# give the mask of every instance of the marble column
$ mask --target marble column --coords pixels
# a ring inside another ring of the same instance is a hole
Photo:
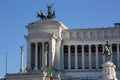
[[[48,62],[47,58],[48,50],[47,52],[48,44],[43,45],[45,46],[44,50],[45,60],[44,58],[45,62],[45,68],[47,68],[47,62],[48,64],[47,60]]]
[[[117,68],[119,68],[120,66],[120,62],[119,64],[120,58],[119,60],[120,56],[120,49],[119,51],[120,47],[119,49],[119,44],[117,44]]]
[[[96,46],[96,69],[98,69],[99,62],[98,64],[99,61],[97,60],[99,60],[98,57],[98,44],[94,45]]]
[[[71,69],[71,56],[70,49],[70,45],[68,45],[68,69]]]
[[[75,45],[75,69],[78,69],[78,54],[77,49],[77,45]]]
[[[31,43],[27,42],[27,70],[31,70]]]
[[[91,45],[87,45],[89,46],[89,69],[93,68],[92,67],[91,64]]]
[[[60,61],[61,55],[60,49],[61,47],[61,40],[63,39],[59,38],[58,38],[56,42],[56,54],[57,52],[56,56],[57,60],[56,58],[57,64],[56,68],[57,67],[59,70],[61,67],[60,63],[61,65],[61,59]]]
[[[61,55],[62,55],[61,59],[62,61],[61,68],[64,69],[64,45],[62,43],[61,48],[62,52]]]
[[[21,54],[20,65],[20,71],[21,73],[24,72],[23,65],[23,56],[24,54],[23,50],[24,46],[20,46],[21,51],[20,56]]]
[[[113,61],[113,55],[112,53],[110,60],[112,63]],[[110,44],[111,51],[113,54],[112,49],[112,44]]]
[[[104,46],[105,45],[102,45],[103,53],[104,54],[104,49],[105,49]],[[104,55],[103,56],[103,64],[105,61],[105,55]]]
[[[80,45],[82,46],[82,69],[85,69],[85,64],[84,57],[85,59],[84,50],[84,45]]]
[[[34,70],[38,70],[38,43],[35,43],[35,66]]]
[[[49,66],[53,65],[52,64],[52,41],[50,41],[49,44],[49,53],[48,51],[49,57]]]

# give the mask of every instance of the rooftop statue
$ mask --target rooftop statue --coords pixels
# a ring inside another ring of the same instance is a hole
[[[54,10],[52,14],[52,8],[54,4],[50,4],[52,5],[47,6],[48,10],[48,14],[47,18],[50,19],[56,18],[55,17],[55,12]]]
[[[37,17],[39,17],[43,20],[44,19],[46,19],[46,15],[41,11],[39,12],[37,12]]]
[[[104,46],[104,54],[102,55],[105,55],[106,59],[106,61],[110,61],[110,56],[111,58],[112,53],[111,49],[110,44],[109,45],[107,40],[106,43]]]
[[[48,8],[48,15],[45,15],[42,11],[38,12],[37,13],[37,17],[40,17],[42,20],[47,19],[51,19],[55,18],[55,10],[52,11],[52,8],[54,4],[49,5],[45,6]]]

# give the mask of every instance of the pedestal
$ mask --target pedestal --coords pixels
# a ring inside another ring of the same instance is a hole
[[[116,67],[112,62],[109,61],[105,62],[102,66],[103,70],[102,68],[102,79],[100,80],[118,80],[116,76],[116,72],[115,69]]]

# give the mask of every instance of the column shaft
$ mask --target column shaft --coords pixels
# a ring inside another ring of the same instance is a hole
[[[78,69],[78,56],[77,49],[77,45],[75,45],[75,69]]]
[[[91,63],[91,45],[89,45],[89,69],[91,69],[92,68]]]
[[[119,48],[119,44],[117,44],[117,65],[118,69],[120,66],[120,62],[119,64],[120,58],[119,60],[120,56],[119,54],[120,54]]]
[[[45,62],[45,67],[47,67],[47,62],[48,64],[47,60],[48,62],[47,57],[48,51],[47,50],[47,46],[49,45],[45,44],[44,54],[45,56],[45,60],[44,58]]]
[[[23,50],[24,46],[20,46],[21,50],[20,56],[21,54],[20,66],[20,72],[23,72]]]
[[[70,49],[70,45],[68,45],[68,69],[71,69],[71,56]]]
[[[84,45],[82,45],[82,69],[85,69],[85,65],[84,56],[85,58],[84,53]]]
[[[113,59],[113,55],[112,54],[110,60],[112,63]],[[110,44],[111,51],[113,54],[112,48],[112,44]]]
[[[63,70],[64,68],[64,45],[60,46],[63,48],[61,48],[62,52],[62,63],[61,66]]]
[[[99,64],[98,61],[99,63],[98,59],[99,61],[98,56],[98,45],[96,45],[96,69],[98,69],[98,66]]]
[[[28,41],[27,44],[27,70],[31,70],[31,45]]]
[[[37,70],[38,68],[38,45],[39,44],[35,43],[35,68],[33,69]]]
[[[104,55],[103,56],[103,64],[105,61],[105,55]],[[104,54],[104,53],[104,48],[105,50],[104,45],[102,45],[103,49],[103,54]]]

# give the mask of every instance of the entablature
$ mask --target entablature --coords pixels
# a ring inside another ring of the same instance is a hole
[[[74,30],[70,29],[71,30],[67,29],[69,30],[64,30],[62,33],[62,38],[65,39],[90,39],[103,38],[120,38],[120,28],[119,27],[116,27],[112,28],[108,28],[94,29],[72,29]]]
[[[81,44],[85,45],[98,44],[103,44],[103,46],[106,42],[106,40],[110,42],[108,43],[113,43],[111,44],[115,43],[120,44],[120,38],[110,38],[108,39],[104,38],[102,39],[62,39],[62,44],[67,45],[76,45]]]

